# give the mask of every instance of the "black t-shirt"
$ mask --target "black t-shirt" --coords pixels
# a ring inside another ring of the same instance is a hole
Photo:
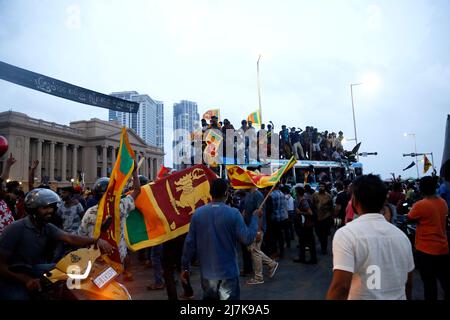
[[[344,220],[346,215],[346,208],[350,200],[350,196],[347,192],[343,191],[341,192],[339,192],[336,198],[336,202],[335,200],[336,205],[340,205],[340,209],[338,215],[338,217]]]
[[[0,236],[0,254],[5,257],[9,266],[31,267],[38,264],[47,263],[46,258],[46,250],[48,245],[53,241],[59,240],[63,232],[62,230],[50,223],[46,224],[40,231],[34,226],[30,219],[30,215],[13,223],[6,228]]]

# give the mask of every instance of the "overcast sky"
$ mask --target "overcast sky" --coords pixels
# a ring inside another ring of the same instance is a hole
[[[172,105],[182,99],[198,102],[200,115],[209,108],[221,108],[222,116],[231,120],[235,126],[258,106],[256,62],[260,53],[263,123],[271,119],[278,130],[282,124],[300,127],[311,125],[323,130],[343,131],[346,138],[354,138],[350,90],[350,83],[365,82],[362,86],[354,87],[354,96],[358,139],[362,142],[361,151],[378,152],[378,156],[361,158],[367,172],[379,173],[386,179],[392,171],[405,177],[416,176],[416,170],[402,171],[412,160],[401,156],[414,151],[414,139],[402,136],[406,132],[416,134],[418,152],[433,152],[437,168],[441,165],[446,118],[450,110],[450,0],[378,0],[281,1],[263,0],[156,1],[144,0],[115,1],[107,0],[72,1],[40,0],[0,0],[0,60],[30,70],[106,94],[116,91],[137,90],[165,103],[165,144],[170,157],[166,157],[166,165],[171,165]],[[107,120],[108,110],[71,102],[22,87],[0,80],[0,111],[12,109],[34,117],[63,124],[95,117]]]

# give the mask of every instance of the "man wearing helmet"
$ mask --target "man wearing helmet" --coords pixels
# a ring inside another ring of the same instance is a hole
[[[30,292],[41,291],[40,278],[44,273],[54,268],[54,264],[50,263],[46,258],[47,250],[52,241],[61,241],[76,247],[82,247],[94,244],[98,246],[103,253],[111,254],[115,248],[108,243],[101,239],[76,235],[65,232],[49,222],[56,209],[60,199],[56,193],[48,189],[38,188],[29,192],[25,199],[25,208],[28,216],[13,223],[6,228],[0,237],[0,299],[27,299],[31,297]]]
[[[149,183],[149,179],[145,176],[143,175],[139,175],[138,177],[140,185],[141,186],[143,186]]]
[[[121,235],[118,245],[121,260],[123,264],[127,255],[127,246],[124,235],[124,228],[126,219],[129,213],[135,209],[135,204],[134,200],[140,195],[140,183],[137,171],[137,165],[135,160],[133,174],[133,182],[132,191],[125,197],[121,199],[120,204]],[[81,224],[78,230],[78,235],[92,237],[97,219],[98,204],[88,209],[82,219]],[[93,188],[94,192],[101,198],[106,191],[109,183],[109,178],[103,177],[96,181]],[[131,275],[125,269],[124,273],[125,277],[129,276],[131,279]]]
[[[95,182],[92,190],[93,196],[87,200],[87,209],[88,209],[97,205],[105,192],[109,183],[109,178],[107,177],[103,177],[101,178],[100,178]]]

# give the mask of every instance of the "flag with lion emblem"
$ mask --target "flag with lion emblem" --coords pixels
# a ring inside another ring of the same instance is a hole
[[[136,209],[130,213],[126,221],[125,234],[126,241],[129,248],[134,251],[157,245],[177,237],[188,232],[191,218],[196,208],[211,202],[210,189],[210,183],[218,177],[214,172],[204,165],[197,165],[182,171],[176,172],[166,177],[141,187],[141,193],[135,201]]]

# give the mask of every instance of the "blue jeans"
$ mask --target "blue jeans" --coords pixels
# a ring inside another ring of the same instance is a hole
[[[28,291],[24,283],[18,282],[14,280],[1,277],[0,280],[0,300],[29,300],[33,298],[33,294]],[[45,272],[52,270],[55,266],[55,264],[41,264],[33,266],[31,270],[25,270],[29,277],[38,278],[42,277]]]
[[[149,251],[150,259],[152,263],[154,274],[155,284],[159,285],[164,283],[163,276],[162,261],[161,263],[162,251],[163,247],[162,244],[160,245],[154,246],[149,248]]]
[[[201,283],[203,291],[203,300],[240,300],[240,290],[239,277],[231,279],[221,280],[210,280],[201,278]]]

